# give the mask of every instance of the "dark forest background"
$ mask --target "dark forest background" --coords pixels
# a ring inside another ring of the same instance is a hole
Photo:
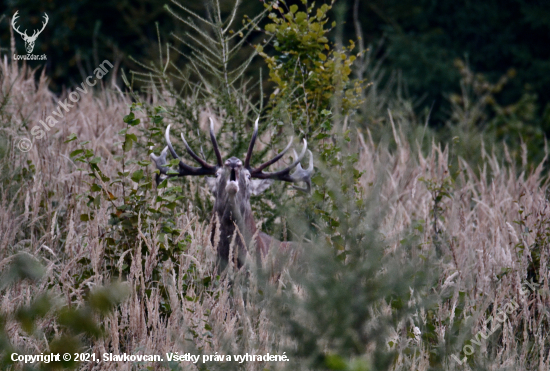
[[[550,2],[543,0],[485,0],[481,1],[427,0],[338,0],[333,8],[332,18],[341,21],[332,34],[334,42],[340,36],[341,40],[358,39],[357,23],[361,28],[362,40],[365,47],[371,45],[374,58],[380,60],[389,77],[393,71],[399,76],[403,93],[415,103],[415,109],[424,110],[433,106],[430,125],[442,126],[449,111],[450,94],[460,92],[461,71],[457,66],[458,59],[467,64],[471,70],[484,76],[489,84],[496,84],[502,76],[506,76],[506,87],[493,89],[491,96],[498,102],[498,106],[511,110],[519,104],[529,107],[529,114],[518,113],[513,125],[521,127],[512,133],[536,132],[547,136],[550,132],[550,57]],[[49,23],[37,40],[34,54],[47,54],[46,72],[51,79],[51,89],[59,92],[66,86],[81,82],[102,60],[118,61],[124,70],[141,69],[129,57],[144,62],[158,59],[157,24],[163,42],[169,42],[186,51],[170,33],[181,34],[186,26],[165,10],[166,0],[93,0],[60,1],[7,0],[1,6],[0,43],[3,53],[9,53],[11,18],[15,11],[19,11],[18,25],[29,30],[40,27],[44,11],[49,15]],[[265,6],[260,0],[248,0],[241,3],[239,16],[259,14]],[[185,0],[180,3],[201,15],[206,15],[207,2]],[[24,45],[19,35],[15,35],[17,53],[24,54]],[[234,1],[221,0],[222,11],[229,12],[233,7]],[[258,44],[265,35],[259,32],[250,37],[250,44]],[[265,67],[262,60],[258,58],[252,74]],[[182,64],[182,56],[170,55],[176,62]],[[44,62],[29,62],[33,66],[42,66]],[[171,8],[177,10],[176,4],[168,3]]]

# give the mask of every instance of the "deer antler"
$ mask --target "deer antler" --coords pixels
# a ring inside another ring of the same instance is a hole
[[[299,187],[293,186],[295,189],[309,193],[311,193],[311,176],[313,173],[313,168],[314,168],[312,152],[308,149],[309,159],[310,157],[309,165],[307,169],[303,169],[300,162],[297,164],[295,173],[289,175],[293,182],[297,182],[302,181],[306,184],[306,188]],[[296,151],[293,150],[295,157],[297,157]]]
[[[18,12],[17,10],[12,18],[12,28],[23,37],[25,38],[29,36],[26,33],[26,29],[23,33],[19,31],[19,27],[16,27],[15,22],[16,24],[16,20],[19,16],[18,17]]]
[[[44,14],[45,22],[43,22],[43,25],[41,30],[37,32],[37,30],[34,30],[33,35],[29,38],[36,38],[44,29],[48,22],[49,18],[46,13]]]
[[[210,134],[211,140],[217,157],[218,163],[217,165],[211,165],[199,157],[190,147],[182,134],[181,137],[188,153],[195,161],[201,165],[200,167],[193,167],[186,164],[180,159],[178,173],[176,174],[169,174],[170,167],[165,166],[167,162],[166,157],[169,150],[174,160],[179,158],[172,145],[170,139],[170,126],[169,124],[165,132],[165,138],[167,145],[158,157],[151,152],[150,158],[154,161],[157,168],[160,172],[156,177],[157,185],[166,178],[177,176],[185,176],[189,175],[193,176],[204,175],[214,175],[218,168],[222,166],[222,161],[218,146],[213,129],[213,123],[211,120]]]
[[[310,192],[311,190],[311,176],[313,173],[313,157],[311,152],[307,148],[307,142],[304,138],[302,152],[298,156],[294,150],[295,158],[293,163],[284,169],[274,172],[263,172],[263,169],[273,164],[283,157],[290,147],[292,143],[292,137],[285,149],[278,154],[273,158],[255,168],[250,168],[250,162],[252,155],[254,145],[257,137],[258,127],[258,118],[255,123],[254,131],[251,139],[244,165],[250,171],[251,177],[261,179],[272,179],[290,182],[302,182],[306,183],[306,188],[304,188],[293,186],[298,190]],[[310,161],[307,169],[303,169],[300,163],[307,151],[309,153]],[[291,175],[290,173],[293,169],[297,169]]]
[[[42,23],[43,25],[41,30],[37,32],[37,30],[34,30],[32,35],[30,36],[26,34],[26,28],[24,32],[20,32],[18,27],[16,27],[15,22],[16,24],[16,20],[19,16],[17,10],[12,18],[12,28],[24,38],[25,40],[30,39],[34,39],[43,31],[49,20],[49,18],[47,14],[46,13],[44,14],[45,22]]]

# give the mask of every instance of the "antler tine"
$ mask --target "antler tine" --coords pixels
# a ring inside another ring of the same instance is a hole
[[[171,125],[169,124],[165,132],[165,140],[173,158],[177,159],[179,157],[176,153],[171,143],[170,138],[170,129]]]
[[[166,146],[158,157],[151,152],[150,158],[154,161],[157,168],[160,172],[156,177],[157,186],[163,179],[176,176],[199,175],[213,175],[217,172],[217,167],[212,165],[207,164],[204,160],[200,159],[190,148],[182,135],[182,139],[183,139],[189,154],[202,166],[200,167],[193,167],[186,164],[180,160],[179,165],[179,169],[177,174],[170,174],[167,172],[171,169],[166,166],[166,156],[169,150],[174,159],[179,159],[179,158],[172,145],[170,139],[170,126],[169,124],[165,132],[165,139],[167,143],[167,148]]]
[[[164,166],[167,162],[166,157],[169,147],[167,146],[162,150],[161,155],[157,156],[153,153],[150,154],[150,158],[152,159],[160,173],[156,175],[156,181],[157,185],[163,180],[167,178],[168,177],[166,173],[169,169],[168,167]]]
[[[48,22],[49,18],[46,13],[44,14],[45,22],[43,22],[43,25],[41,30],[37,32],[39,33],[37,34],[39,34],[43,31],[46,26]]]
[[[187,151],[190,156],[202,166],[206,168],[214,168],[217,166],[211,165],[209,164],[197,155],[190,147],[184,137],[183,133],[181,133],[181,138],[183,141]]]
[[[244,167],[248,169],[250,168],[250,161],[252,156],[253,150],[257,136],[258,131],[258,127],[259,117],[258,117],[255,122],[253,134],[248,148],[246,157],[244,163]]]
[[[209,117],[210,123],[210,136],[214,149],[215,154],[217,159],[218,167],[224,166],[223,165],[223,163],[220,151],[219,150],[218,144],[214,133],[214,123],[211,117]]]
[[[292,174],[290,176],[293,182],[297,182],[302,181],[306,184],[306,188],[294,186],[292,187],[298,190],[309,193],[311,193],[311,176],[313,173],[313,168],[314,168],[312,152],[308,149],[309,159],[310,157],[309,165],[307,169],[303,169],[300,162],[296,167],[296,171]],[[296,152],[294,151],[295,156],[297,156]]]
[[[305,138],[303,148],[300,154],[291,165],[282,170],[270,173],[265,173],[260,170],[254,169],[251,170],[251,176],[255,178],[264,179],[268,179],[268,178],[281,180],[288,181],[293,181],[289,175],[290,171],[296,167],[300,162],[303,158],[307,150],[307,142]]]
[[[12,18],[12,28],[18,33],[22,36],[23,36],[23,34],[27,35],[26,34],[26,29],[24,33],[20,32],[19,30],[19,26],[16,27],[15,22],[16,24],[16,19],[19,17],[18,12],[18,10],[17,10]]]
[[[294,137],[291,137],[288,144],[285,149],[275,156],[275,157],[268,161],[255,168],[254,171],[261,171],[267,167],[278,161],[279,159],[283,157],[286,152],[288,151],[292,144],[293,138]]]

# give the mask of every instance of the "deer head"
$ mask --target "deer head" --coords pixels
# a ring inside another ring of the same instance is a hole
[[[218,255],[224,265],[229,258],[230,243],[235,239],[238,250],[235,254],[241,266],[246,253],[246,248],[254,238],[256,249],[259,254],[266,254],[270,244],[271,237],[264,234],[260,235],[256,228],[250,204],[250,197],[261,193],[266,189],[276,180],[294,183],[299,182],[305,182],[306,188],[294,187],[299,190],[310,192],[311,188],[311,176],[313,172],[313,158],[311,152],[307,148],[307,143],[304,138],[302,151],[298,156],[294,150],[294,161],[286,168],[273,172],[264,172],[264,169],[280,160],[292,145],[292,137],[286,148],[270,160],[254,168],[250,165],[254,146],[258,132],[258,119],[255,123],[254,130],[244,162],[233,156],[223,162],[213,130],[213,122],[210,118],[210,136],[217,162],[216,166],[209,164],[196,154],[190,147],[181,133],[181,137],[188,153],[201,167],[192,167],[180,160],[178,168],[178,174],[168,174],[169,169],[166,165],[166,156],[169,151],[174,159],[179,158],[170,142],[170,125],[166,128],[165,137],[167,145],[158,157],[151,153],[151,157],[159,171],[156,177],[157,185],[166,178],[180,176],[213,175],[205,179],[215,198],[213,217],[217,218],[220,231],[220,240],[217,247]],[[300,164],[307,150],[310,158],[308,169],[303,169]],[[214,229],[210,238],[214,245]]]
[[[30,36],[26,34],[26,29],[24,32],[20,32],[18,27],[16,27],[15,23],[18,16],[18,11],[16,11],[12,19],[12,26],[15,31],[20,34],[23,39],[25,43],[25,47],[28,54],[32,53],[34,48],[35,42],[38,36],[44,29],[47,24],[49,19],[46,13],[44,14],[45,22],[43,22],[42,28],[40,31],[34,30],[32,35]]]

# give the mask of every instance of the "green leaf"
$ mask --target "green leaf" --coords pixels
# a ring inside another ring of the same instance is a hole
[[[98,194],[94,199],[93,204],[97,207],[99,207],[101,202],[101,194]]]
[[[299,24],[303,22],[307,19],[307,16],[305,12],[298,12],[296,15],[296,23]]]
[[[125,116],[124,116],[123,120],[125,123],[129,123],[135,119],[135,116],[133,112],[129,112],[131,113],[129,114]]]
[[[139,179],[140,181],[144,176],[143,170],[141,169],[136,171],[132,174],[131,178],[134,182],[139,183]]]
[[[311,180],[316,185],[321,186],[325,183],[325,179],[324,178],[321,174],[322,173],[318,173],[314,175]]]
[[[67,138],[67,140],[63,143],[68,143],[77,139],[77,135],[75,133],[71,133]]]
[[[132,140],[128,140],[128,138],[127,137],[123,147],[124,152],[127,152],[131,150],[133,145],[133,144]]]
[[[71,158],[81,153],[84,153],[84,149],[78,149],[73,151],[68,155],[71,157]]]
[[[27,307],[20,308],[16,313],[16,318],[21,324],[22,329],[30,334],[31,334],[35,327],[35,323],[37,319],[44,317],[50,310],[52,306],[51,302],[47,295],[42,295],[36,299]]]
[[[129,293],[128,288],[124,285],[120,283],[116,283],[109,286],[93,290],[88,299],[88,302],[91,308],[100,313],[105,314],[109,313],[111,311],[127,297]]]
[[[330,137],[330,135],[329,134],[321,133],[320,133],[315,136],[315,139],[320,140]]]
[[[174,159],[173,159],[168,162],[168,165],[171,166],[175,166],[179,165],[180,159],[178,158]]]
[[[317,190],[316,189],[312,196],[313,201],[318,202],[320,202],[324,200],[324,195]]]
[[[269,24],[265,26],[265,30],[269,33],[275,33],[277,29],[276,30],[276,25],[274,24]]]
[[[132,133],[128,133],[130,134],[126,134],[126,140],[131,139],[133,141],[137,142],[137,140],[138,140],[136,135]]]

